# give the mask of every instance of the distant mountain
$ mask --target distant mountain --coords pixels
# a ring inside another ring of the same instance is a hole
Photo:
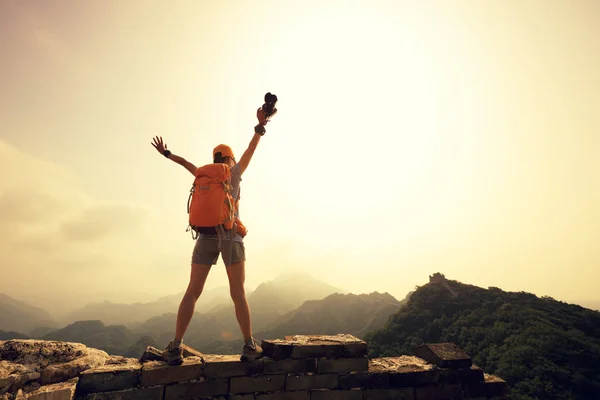
[[[8,331],[8,332],[0,330],[0,342],[1,340],[22,339],[29,339],[31,338],[26,335],[22,334],[18,332],[12,331]]]
[[[57,328],[58,324],[54,322],[48,312],[38,307],[32,306],[22,301],[17,300],[4,294],[0,294],[0,330],[20,332],[24,334],[28,334],[35,329],[42,326]]]
[[[144,336],[140,338],[123,352],[123,354],[118,354],[127,357],[140,358],[148,346],[152,346],[156,348],[161,348],[161,346],[153,337],[149,336]]]
[[[298,307],[308,300],[320,300],[333,293],[342,293],[340,289],[319,280],[306,273],[291,273],[281,275],[270,281],[262,283],[252,292],[247,295],[252,317],[252,323],[254,331],[265,329],[284,315]],[[233,302],[229,299],[228,303],[217,306],[206,313],[215,316],[220,325],[234,331],[238,331]]]
[[[545,399],[561,399],[596,400],[600,398],[600,313],[578,306],[523,292],[506,292],[498,288],[485,289],[440,277],[436,282],[431,282],[417,289],[402,308],[392,316],[382,329],[368,334],[365,338],[369,344],[369,357],[392,356],[410,353],[413,346],[425,343],[454,342],[472,356],[475,363],[489,373],[505,379],[511,388],[511,399],[518,400]]]
[[[47,324],[39,325],[33,332],[35,338],[78,342],[107,351],[112,354],[139,357],[147,345],[161,348],[174,338],[176,324],[177,310],[183,293],[162,297],[151,303],[120,304],[107,301],[100,303],[89,304],[71,314],[71,318],[80,318],[62,329],[49,328]],[[185,343],[203,352],[239,353],[243,344],[228,286],[204,291],[196,305],[196,311],[184,338]],[[308,300],[322,299],[341,290],[316,279],[307,274],[285,274],[270,281],[262,283],[253,291],[248,291],[247,296],[251,309],[253,329],[256,332],[265,328]]]
[[[195,306],[204,310],[210,309],[222,303],[230,300],[229,291],[229,287],[227,286],[218,287],[209,289],[204,289]],[[164,296],[158,299],[157,302],[167,302],[175,304],[178,306],[185,292],[186,291],[182,291],[173,295]]]
[[[29,335],[32,338],[40,338],[58,329],[55,327],[56,328],[45,327],[41,326],[32,330]]]
[[[261,327],[287,312],[297,307],[307,300],[323,298],[329,294],[341,291],[337,288],[316,279],[306,273],[291,273],[282,275],[270,281],[260,284],[255,291],[247,291],[247,297],[253,313],[253,322],[256,326]],[[69,314],[68,319],[69,323],[75,321],[99,320],[108,325],[124,325],[130,328],[139,330],[144,321],[164,314],[177,313],[179,305],[185,292],[161,297],[152,302],[131,304],[115,303],[107,300],[103,302],[89,304]],[[221,316],[220,323],[225,326],[237,325],[232,301],[230,297],[228,287],[219,287],[211,289],[204,290],[196,305],[196,311],[205,314],[211,314]]]
[[[352,334],[360,338],[368,332],[383,327],[389,317],[400,309],[402,303],[389,294],[375,292],[368,294],[332,294],[321,300],[309,300],[296,309],[287,313],[275,321],[270,328],[258,333],[257,336],[263,338],[282,338],[287,335],[302,334],[330,334],[347,333]]]
[[[596,300],[587,300],[589,301],[584,301],[578,302],[578,304],[584,307],[591,309],[591,310],[600,311],[600,301]]]
[[[99,320],[108,325],[124,325],[132,328],[150,318],[167,313],[177,312],[181,300],[185,292],[180,293],[162,297],[153,302],[128,304],[122,303],[114,303],[107,300],[103,302],[88,304],[81,308],[70,313],[68,317],[70,321]],[[196,304],[197,309],[207,310],[212,308],[228,299],[229,288],[224,287],[205,290]]]
[[[79,342],[91,347],[101,349],[113,355],[124,355],[124,351],[128,348],[138,339],[129,329],[122,325],[112,325],[106,326],[102,321],[94,320],[89,321],[78,321],[63,328],[52,332],[41,338],[47,340],[56,340],[68,342]]]
[[[298,272],[292,273],[285,273],[270,281],[264,283],[256,289],[252,296],[256,295],[262,285],[265,290],[268,288],[274,293],[285,300],[288,305],[293,309],[298,307],[308,300],[320,300],[334,293],[338,293],[343,294],[347,292],[320,280],[307,273]]]
[[[195,313],[190,323],[184,339],[185,343],[195,348],[200,351],[206,351],[205,344],[213,341],[230,340],[235,339],[241,335],[238,326],[225,326],[213,315]],[[163,347],[174,338],[176,325],[176,319],[177,315],[174,313],[169,313],[154,317],[137,326],[132,332],[137,336],[150,336],[158,341],[159,347]]]

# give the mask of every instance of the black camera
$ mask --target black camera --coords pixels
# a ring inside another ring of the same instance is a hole
[[[263,104],[262,109],[265,113],[266,114],[266,118],[268,119],[277,112],[275,105],[277,101],[277,96],[268,92],[267,94],[266,92],[264,99],[265,103]]]

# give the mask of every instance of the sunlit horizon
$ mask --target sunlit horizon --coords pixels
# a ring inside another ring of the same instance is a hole
[[[213,146],[226,142],[241,156],[252,136],[256,110],[269,90],[278,96],[278,113],[270,123],[242,182],[241,218],[250,231],[245,240],[248,290],[287,271],[302,271],[351,293],[388,292],[400,300],[435,271],[467,284],[533,293],[569,302],[600,301],[595,284],[600,281],[600,70],[600,5],[591,0],[570,4],[558,2],[457,2],[359,1],[260,2],[233,4],[185,1],[174,4],[107,4],[66,1],[57,3],[9,2],[0,3],[0,144],[0,253],[1,293],[41,307],[63,309],[98,301],[143,302],[184,291],[188,282],[193,241],[187,227],[186,201],[192,180],[188,171],[159,155],[150,144],[152,136],[162,136],[171,151],[199,165],[210,163]],[[228,285],[221,259],[209,274],[206,289]]]

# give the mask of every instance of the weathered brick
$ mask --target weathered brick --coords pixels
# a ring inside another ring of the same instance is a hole
[[[229,390],[229,378],[208,379],[202,378],[197,380],[170,385],[167,385],[165,389],[165,400],[175,400],[194,399],[209,398],[217,396],[224,396],[228,394]]]
[[[147,362],[142,366],[141,382],[141,386],[165,385],[170,383],[183,382],[199,379],[202,375],[202,361],[197,357],[191,357],[184,359],[183,365],[175,366],[169,366],[166,362],[158,361],[153,361]]]
[[[267,392],[283,391],[285,387],[285,375],[259,375],[261,376],[245,377],[234,377],[230,378],[230,388],[229,393],[233,394],[242,393]]]
[[[439,370],[432,365],[419,358],[411,356],[401,356],[399,357],[392,357],[376,358],[369,361],[369,372],[374,373],[384,374],[388,375],[389,382],[390,386],[399,388],[404,387],[412,387],[418,385],[426,385],[436,383],[439,377]]]
[[[463,389],[465,396],[465,397],[469,398],[480,397],[486,398],[486,392],[485,383],[470,383],[472,384],[467,384],[463,385]]]
[[[296,359],[287,359],[276,361],[268,358],[263,360],[263,372],[266,374],[274,374],[297,373],[317,373],[317,359],[313,358],[294,360]]]
[[[455,384],[453,385],[441,385],[418,387],[415,388],[415,395],[417,400],[445,400],[459,398],[463,398],[463,390],[461,384]]]
[[[390,386],[395,387],[410,387],[422,385],[429,385],[437,383],[439,378],[439,371],[432,369],[430,370],[402,371],[389,373]]]
[[[263,349],[263,353],[265,357],[268,357],[276,361],[283,360],[291,358],[293,348],[292,344],[285,340],[276,339],[274,340],[264,340],[260,343]]]
[[[66,381],[43,386],[36,390],[31,392],[27,395],[27,399],[36,400],[44,400],[48,399],[55,400],[72,400],[74,397],[78,380],[80,378],[76,377]]]
[[[344,344],[344,357],[352,358],[356,358],[366,356],[368,353],[368,348],[367,343],[361,340],[357,339],[357,342],[347,343]]]
[[[333,358],[344,357],[345,351],[344,345],[348,343],[352,343],[359,340],[351,335],[296,335],[294,336],[286,336],[286,340],[293,344],[291,358],[299,359],[315,357],[316,358]]]
[[[228,396],[226,400],[256,400],[256,396],[253,394],[237,394],[229,396]],[[225,398],[222,399],[225,400]]]
[[[352,373],[340,375],[340,389],[365,388],[382,388],[390,386],[389,378],[389,374],[385,373],[359,372],[352,372]]]
[[[285,390],[299,390],[322,389],[335,389],[339,388],[339,374],[307,374],[295,375],[291,374],[286,376],[285,383]]]
[[[367,344],[363,341],[351,335],[343,334],[337,335],[304,335],[286,336],[285,340],[262,340],[264,355],[277,361],[289,358],[300,359],[307,358],[336,357],[358,357],[366,355],[367,351]]]
[[[489,374],[484,374],[484,383],[470,383],[464,385],[464,391],[466,396],[475,397],[499,397],[503,396],[508,393],[508,386],[506,382],[500,378]]]
[[[81,394],[125,389],[135,387],[140,384],[142,364],[126,364],[124,365],[107,365],[91,369],[81,372],[79,381],[77,387],[77,394]]]
[[[352,390],[315,390],[311,392],[311,400],[363,400],[363,391],[358,389]]]
[[[484,374],[481,368],[474,366],[469,367],[471,368],[451,369],[439,369],[439,384],[473,383],[484,382]]]
[[[415,346],[412,350],[414,355],[427,361],[441,368],[470,368],[472,364],[472,360],[469,355],[453,343],[437,343],[435,344],[424,344],[419,346]]]
[[[279,392],[260,394],[256,394],[256,400],[310,400],[310,391],[295,391],[293,392]]]
[[[344,347],[339,343],[327,341],[314,340],[309,343],[293,346],[291,357],[296,359],[311,358],[336,358],[344,356]]]
[[[364,400],[415,400],[414,389],[412,388],[383,388],[379,389],[364,389]]]
[[[484,374],[485,385],[486,389],[486,396],[491,397],[502,397],[508,393],[508,386],[506,382],[502,379],[494,375]]]
[[[368,371],[369,366],[369,362],[368,357],[364,356],[360,358],[348,358],[326,359],[318,359],[317,364],[317,373],[336,373],[353,372]]]
[[[206,378],[215,378],[239,376],[247,376],[262,373],[263,369],[263,360],[247,361],[240,361],[240,355],[203,355],[203,376]]]
[[[149,387],[134,388],[116,391],[90,393],[76,398],[79,400],[163,400],[165,388],[164,386],[151,386]]]

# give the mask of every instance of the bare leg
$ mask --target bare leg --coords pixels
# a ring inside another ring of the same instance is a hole
[[[192,264],[191,271],[190,281],[186,291],[181,301],[178,312],[177,318],[175,339],[181,341],[188,327],[193,315],[195,307],[195,304],[202,292],[209,272],[212,265]]]
[[[244,286],[245,280],[245,262],[241,260],[241,262],[227,266],[226,269],[229,281],[230,290],[230,294],[235,306],[236,317],[245,341],[247,343],[252,336],[251,320],[249,306],[246,298]]]

